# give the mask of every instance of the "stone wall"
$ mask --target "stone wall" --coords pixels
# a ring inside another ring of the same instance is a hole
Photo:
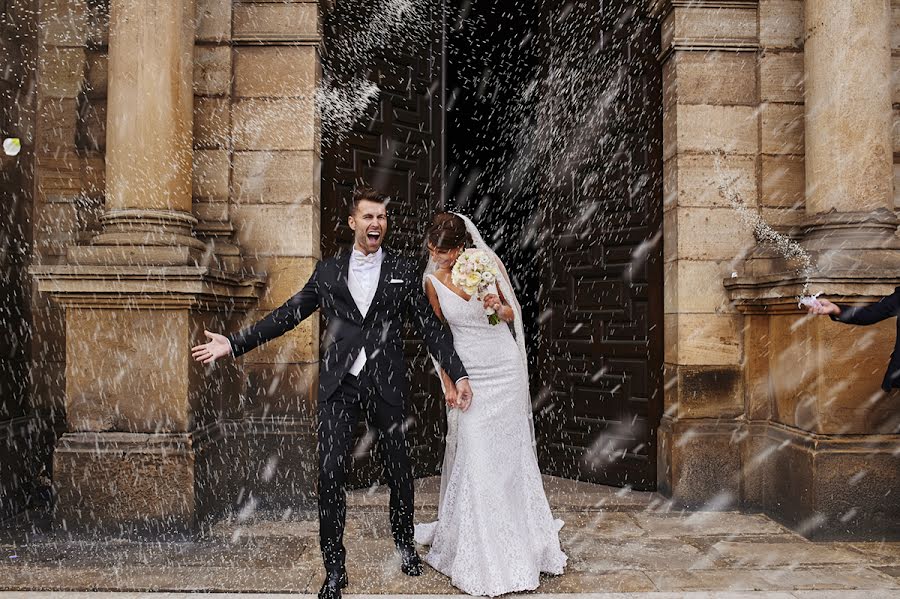
[[[39,12],[38,78],[34,222],[34,264],[51,293],[35,293],[32,303],[35,338],[35,403],[64,413],[68,397],[70,435],[62,442],[64,479],[74,481],[83,445],[96,442],[75,431],[149,431],[160,417],[165,428],[194,431],[194,455],[181,458],[194,474],[184,484],[198,488],[188,512],[205,513],[212,494],[220,504],[236,506],[279,496],[287,504],[315,488],[307,476],[313,451],[309,405],[314,405],[317,384],[318,324],[316,319],[241,361],[239,373],[224,363],[207,372],[192,367],[182,373],[175,363],[167,382],[153,392],[162,404],[132,403],[127,380],[120,391],[77,374],[97,367],[108,371],[139,347],[107,339],[102,327],[121,320],[128,327],[148,327],[148,334],[174,327],[173,334],[185,334],[185,347],[202,340],[202,328],[231,329],[255,320],[290,297],[305,282],[319,256],[319,142],[312,101],[318,74],[319,23],[317,2],[254,0],[195,0],[192,207],[195,234],[224,269],[267,281],[261,298],[248,313],[183,317],[176,311],[134,319],[134,315],[108,304],[91,307],[70,304],[68,316],[50,296],[59,292],[59,273],[77,263],[97,263],[95,244],[103,234],[102,216],[106,207],[107,100],[109,81],[109,1],[41,0]],[[102,433],[103,453],[138,442],[149,456],[170,445],[176,453],[193,450],[179,437],[144,440]],[[106,363],[67,363],[66,351],[89,356],[92,344],[112,343]],[[194,398],[182,424],[171,418],[184,390]],[[226,391],[235,375],[240,384],[240,400],[229,404]],[[98,459],[82,467],[120,470],[120,466]],[[117,401],[115,422],[106,422],[109,411],[100,404]],[[111,505],[117,522],[126,522],[124,506]],[[67,494],[86,490],[57,485],[64,503]],[[137,371],[120,370],[119,380],[142,377]],[[159,160],[166,160],[167,140],[159,140]],[[69,348],[64,323],[79,329],[68,334]],[[82,406],[77,397],[95,397]],[[208,388],[200,396],[190,389]]]
[[[685,505],[763,509],[808,534],[826,536],[899,535],[897,509],[883,499],[900,477],[900,462],[892,451],[900,441],[892,431],[896,423],[878,389],[894,335],[894,321],[856,331],[823,318],[810,319],[797,309],[795,297],[803,288],[797,265],[752,237],[754,215],[806,247],[813,259],[811,290],[848,303],[866,303],[891,292],[900,279],[891,261],[897,220],[892,213],[866,212],[880,206],[876,192],[856,191],[837,167],[828,169],[820,152],[811,168],[804,124],[812,119],[820,131],[838,125],[816,121],[827,101],[829,111],[850,96],[839,92],[810,105],[805,84],[810,72],[823,79],[816,93],[850,85],[851,74],[833,70],[803,54],[807,39],[853,27],[845,17],[833,31],[804,17],[809,0],[712,1],[655,3],[664,19],[665,179],[666,412],[660,432],[660,490]],[[851,62],[858,45],[827,39],[821,46],[837,67]],[[846,161],[862,160],[875,141],[854,142],[845,132],[834,143],[843,144]],[[864,21],[885,8],[877,1],[854,5],[854,17]],[[823,207],[823,195],[830,186],[844,186],[843,205]],[[891,52],[896,55],[900,3],[894,2]],[[745,220],[729,205],[735,196],[748,208]],[[843,111],[876,115],[881,108],[873,105]],[[832,18],[826,1],[815,6],[822,19]],[[875,75],[855,87],[887,83]],[[886,180],[867,184],[872,191],[893,184]],[[872,127],[862,125],[859,140],[869,139]],[[891,71],[896,82],[900,64],[894,57]],[[895,120],[898,93],[893,85]],[[900,149],[894,134],[894,160]],[[719,193],[724,184],[734,195]],[[896,209],[896,198],[884,204]],[[817,180],[807,180],[812,167]]]
[[[757,34],[758,8],[752,3],[678,3],[666,13],[662,26],[664,71],[664,143],[665,367],[666,371],[665,414],[660,433],[659,489],[693,506],[711,501],[732,504],[740,501],[740,449],[733,441],[734,422],[744,415],[742,317],[730,303],[722,283],[756,245],[750,230],[719,191],[721,180],[732,180],[743,201],[754,211],[760,207],[760,189],[756,171],[762,148],[777,145],[766,135],[761,135],[761,120],[783,117],[783,111],[760,112],[758,99]]]

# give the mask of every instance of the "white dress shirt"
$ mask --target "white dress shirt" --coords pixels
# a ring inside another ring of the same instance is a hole
[[[373,301],[378,286],[383,258],[383,251],[380,247],[375,253],[366,255],[354,247],[350,259],[348,278],[348,288],[361,314],[365,317]],[[363,369],[367,359],[365,348],[362,348],[350,369],[349,373],[357,377]]]

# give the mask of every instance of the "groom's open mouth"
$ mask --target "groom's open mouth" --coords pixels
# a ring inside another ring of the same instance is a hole
[[[370,231],[368,232],[367,233],[367,239],[371,242],[376,242],[380,240],[381,238],[381,232],[379,231]]]

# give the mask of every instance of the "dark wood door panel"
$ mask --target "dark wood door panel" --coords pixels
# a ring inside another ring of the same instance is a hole
[[[654,489],[656,478],[656,431],[662,408],[662,246],[661,242],[662,188],[661,75],[657,59],[659,26],[644,15],[635,3],[582,0],[569,4],[567,10],[583,11],[585,27],[594,30],[582,40],[586,60],[594,60],[587,53],[600,52],[609,72],[596,72],[596,81],[582,81],[603,93],[613,88],[603,113],[594,154],[573,168],[569,187],[545,203],[544,221],[550,232],[543,255],[544,316],[541,327],[540,379],[550,389],[536,417],[542,466],[549,473],[602,483]]]

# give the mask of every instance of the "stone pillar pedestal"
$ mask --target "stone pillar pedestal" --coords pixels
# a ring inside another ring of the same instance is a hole
[[[893,175],[891,84],[890,3],[885,0],[806,0],[804,30],[805,142],[805,213],[799,222],[799,241],[811,256],[811,270],[798,276],[797,265],[773,259],[763,268],[746,266],[753,275],[724,280],[730,299],[744,315],[744,361],[746,418],[742,486],[745,503],[763,508],[808,535],[821,538],[900,538],[900,507],[890,498],[900,482],[900,440],[896,401],[879,390],[896,334],[893,319],[867,328],[845,326],[823,317],[810,317],[796,305],[798,294],[822,292],[831,301],[864,305],[891,293],[900,282],[900,255],[892,193]]]
[[[191,359],[190,347],[203,339],[203,330],[234,330],[241,312],[256,304],[263,281],[224,268],[241,262],[231,251],[225,261],[193,233],[197,220],[192,214],[192,148],[194,0],[112,0],[110,4],[109,93],[107,128],[107,192],[101,232],[87,245],[68,248],[66,265],[33,268],[40,290],[54,297],[65,308],[67,433],[58,442],[54,458],[54,484],[57,491],[56,522],[68,531],[128,536],[133,534],[178,535],[195,530],[205,517],[216,511],[215,500],[230,502],[227,464],[235,461],[221,455],[222,422],[240,415],[235,364],[216,364],[214,373]]]

